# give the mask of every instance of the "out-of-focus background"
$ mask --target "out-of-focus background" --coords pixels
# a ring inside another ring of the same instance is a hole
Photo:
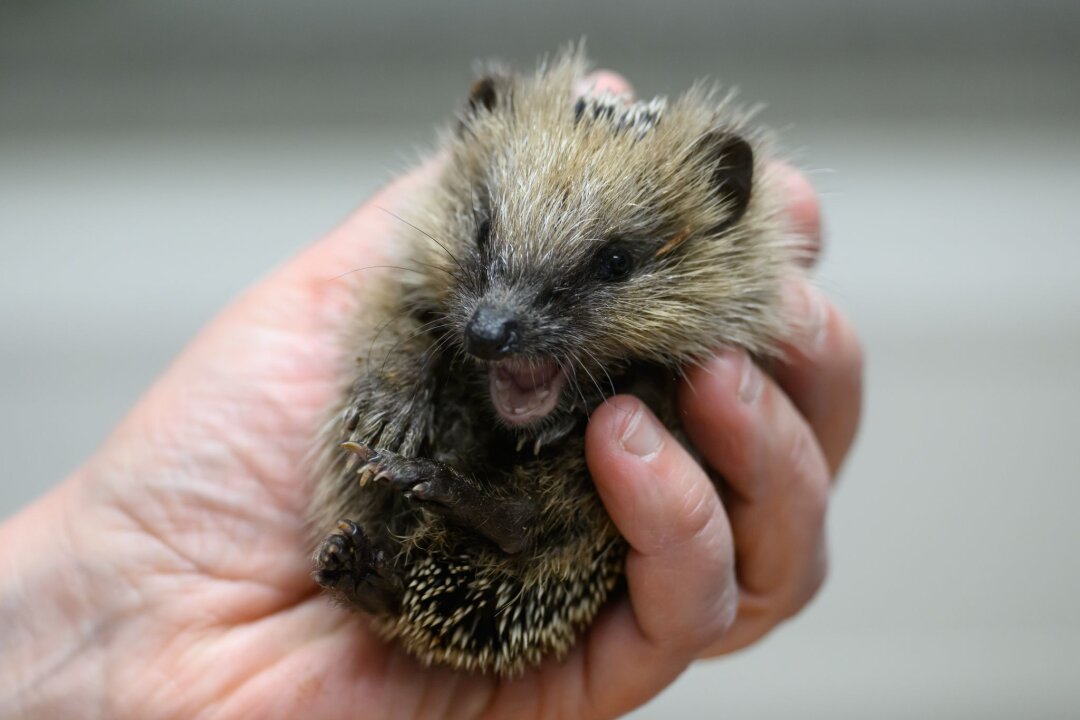
[[[1080,715],[1080,451],[1080,384],[1075,377],[1080,339],[1080,3],[975,1],[684,2],[402,3],[240,1],[148,2],[4,0],[0,10],[0,517],[9,515],[76,467],[200,326],[241,289],[331,227],[379,185],[407,166],[467,91],[473,59],[495,56],[524,69],[566,41],[586,35],[594,59],[631,77],[642,95],[675,94],[701,75],[741,87],[743,99],[769,104],[761,119],[781,131],[786,153],[809,172],[823,198],[829,241],[820,281],[859,326],[869,355],[864,429],[837,493],[831,516],[833,573],[811,609],[749,652],[696,667],[634,717],[822,718],[1036,718]]]

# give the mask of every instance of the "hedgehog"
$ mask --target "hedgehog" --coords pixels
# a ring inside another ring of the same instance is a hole
[[[407,265],[367,296],[348,348],[358,357],[319,440],[312,508],[314,579],[336,603],[368,615],[376,631],[425,663],[510,677],[551,657],[562,658],[621,586],[627,547],[598,498],[584,458],[584,431],[591,411],[615,393],[634,393],[692,451],[680,424],[674,393],[686,367],[709,357],[720,346],[737,346],[762,359],[774,354],[784,327],[779,298],[782,277],[796,266],[780,217],[780,189],[769,172],[767,138],[749,128],[750,114],[734,106],[731,98],[699,83],[676,100],[637,101],[603,92],[574,96],[589,67],[580,49],[569,49],[524,77],[493,66],[474,83],[453,127],[443,132],[439,179],[411,204],[395,240]]]

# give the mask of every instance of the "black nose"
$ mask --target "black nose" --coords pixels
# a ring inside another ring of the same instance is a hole
[[[479,306],[465,329],[465,342],[466,350],[479,358],[491,360],[498,359],[516,350],[519,340],[519,325],[514,313],[505,309],[488,306]]]

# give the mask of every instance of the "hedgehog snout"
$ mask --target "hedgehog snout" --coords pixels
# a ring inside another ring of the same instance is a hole
[[[508,308],[485,304],[478,307],[466,326],[464,333],[465,349],[471,354],[484,360],[498,360],[517,351],[521,339],[520,326],[516,313]]]

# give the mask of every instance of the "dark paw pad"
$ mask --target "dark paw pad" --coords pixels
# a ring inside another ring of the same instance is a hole
[[[318,584],[343,603],[373,613],[393,613],[397,607],[400,599],[402,585],[400,580],[387,562],[383,552],[372,547],[367,536],[357,524],[347,519],[338,524],[337,529],[323,540],[315,554],[313,577]]]
[[[318,584],[326,588],[338,588],[344,583],[355,583],[370,563],[370,549],[365,535],[358,525],[348,520],[343,520],[338,525],[337,531],[326,537],[320,545],[315,555],[314,570],[314,578]]]

